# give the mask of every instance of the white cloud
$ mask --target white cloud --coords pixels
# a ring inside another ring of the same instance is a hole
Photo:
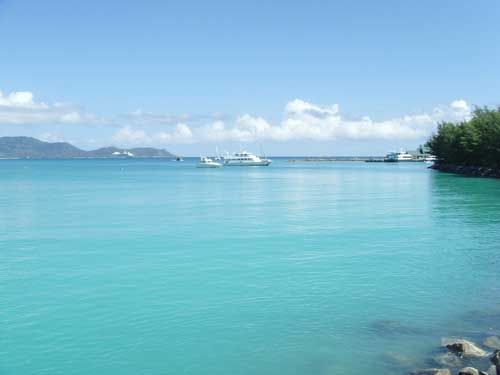
[[[193,143],[193,133],[190,127],[183,123],[178,123],[172,131],[164,131],[148,133],[142,129],[135,129],[129,126],[122,127],[112,136],[112,141],[120,145],[135,146],[140,145],[171,144],[186,144]]]
[[[65,142],[65,139],[58,134],[56,134],[49,132],[45,132],[38,135],[37,138],[43,141],[50,142]]]
[[[312,115],[316,117],[324,117],[333,116],[339,113],[339,105],[335,104],[329,107],[321,107],[307,102],[300,99],[296,99],[286,104],[285,109],[285,113],[289,115],[300,114],[308,114]]]
[[[419,113],[381,121],[376,121],[367,116],[356,119],[346,119],[342,115],[338,104],[324,107],[301,100],[296,99],[286,104],[282,121],[273,125],[262,117],[258,117],[247,114],[237,117],[234,121],[226,123],[220,120],[213,121],[197,127],[190,127],[184,123],[177,124],[173,130],[153,133],[147,133],[143,130],[135,130],[129,126],[120,129],[115,135],[114,140],[126,143],[180,144],[193,143],[213,143],[230,141],[239,142],[250,142],[258,139],[284,142],[302,140],[324,141],[337,139],[358,140],[391,140],[396,141],[421,139],[430,135],[435,129],[438,122],[443,121],[459,121],[470,117],[471,110],[468,104],[463,100],[456,100],[446,106],[438,106],[428,113]]]
[[[33,94],[27,90],[5,95],[0,91],[0,125],[20,124],[25,125],[85,125],[94,124],[111,125],[120,127],[111,137],[115,143],[126,145],[157,145],[236,142],[250,142],[258,139],[282,142],[307,140],[324,141],[339,139],[354,140],[380,140],[403,141],[419,140],[428,136],[434,131],[439,121],[460,121],[471,116],[471,108],[464,99],[455,100],[447,105],[438,106],[427,112],[420,113],[382,120],[374,120],[367,116],[351,119],[343,115],[338,104],[323,106],[300,99],[295,99],[285,104],[282,120],[271,123],[263,117],[244,114],[232,119],[219,115],[179,115],[157,114],[139,110],[123,115],[102,119],[71,104],[57,103],[49,105],[35,100]]]
[[[13,108],[20,108],[41,109],[45,109],[49,107],[44,103],[35,103],[33,100],[33,93],[26,91],[12,92],[8,95],[4,95],[2,91],[0,91],[0,107]]]
[[[56,103],[52,105],[48,105],[42,102],[38,102],[34,101],[34,95],[28,91],[12,92],[5,96],[0,90],[0,125],[9,124],[32,124],[36,125],[45,124],[67,124],[90,123],[95,123],[99,121],[95,116],[84,112],[80,109],[70,104]]]
[[[470,111],[470,109],[466,101],[464,100],[456,100],[452,102],[451,101],[450,107],[456,110],[466,111]]]
[[[151,142],[151,138],[146,133],[144,130],[135,130],[128,126],[127,126],[120,129],[114,134],[113,139],[116,142],[120,144],[146,144]]]
[[[354,120],[346,119],[342,116],[338,105],[322,107],[296,98],[285,106],[284,117],[280,123],[272,125],[261,117],[254,117],[248,114],[238,117],[232,126],[228,126],[220,121],[204,127],[203,131],[198,134],[200,141],[216,141],[227,140],[244,142],[259,139],[268,139],[276,141],[303,140],[314,140],[318,141],[338,139],[346,139],[357,140],[362,139],[407,140],[418,139],[430,135],[440,121],[454,121],[461,120],[470,116],[470,108],[464,100],[455,101],[446,106],[439,106],[429,113],[414,114],[382,121],[375,121],[366,116]]]

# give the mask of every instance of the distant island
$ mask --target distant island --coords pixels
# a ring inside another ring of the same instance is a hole
[[[427,144],[431,151],[438,159],[433,168],[441,171],[481,177],[491,177],[500,178],[500,108],[494,109],[485,107],[475,109],[470,120],[457,123],[447,122],[439,124],[437,133],[432,136]]]
[[[20,137],[0,137],[0,159],[59,159],[82,158],[175,158],[176,156],[164,149],[148,148],[136,148],[126,149],[114,147],[106,147],[88,151],[83,150],[65,142],[56,142],[54,143],[46,142],[30,137],[18,136]]]

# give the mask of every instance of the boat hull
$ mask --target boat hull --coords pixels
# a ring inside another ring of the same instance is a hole
[[[272,163],[271,162],[270,160],[262,160],[264,161],[254,162],[235,162],[237,161],[225,162],[224,165],[225,166],[268,166]]]
[[[204,163],[203,164],[199,164],[198,163],[197,168],[220,168],[222,165],[218,163]]]

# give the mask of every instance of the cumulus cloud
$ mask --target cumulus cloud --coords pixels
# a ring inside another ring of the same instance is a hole
[[[4,95],[2,91],[0,91],[0,107],[15,108],[45,109],[49,107],[44,103],[35,103],[33,100],[33,93],[26,91],[12,92],[8,95]]]
[[[209,143],[230,141],[239,142],[248,142],[256,140],[269,140],[282,142],[302,140],[325,141],[338,139],[357,140],[415,140],[427,137],[435,130],[437,123],[444,121],[460,121],[470,117],[471,109],[465,100],[455,100],[448,105],[435,107],[431,112],[413,114],[381,121],[376,121],[367,116],[355,119],[345,118],[341,113],[339,105],[321,106],[296,98],[285,105],[283,120],[273,125],[262,117],[245,114],[232,121],[215,120],[199,126],[191,127],[184,123],[178,124],[170,131],[147,133],[143,130],[135,130],[128,126],[121,129],[115,134],[114,140],[129,143],[136,143],[145,142],[161,144]]]
[[[450,107],[456,110],[466,111],[470,111],[470,109],[466,101],[464,100],[456,100],[452,102],[451,101]]]
[[[113,135],[112,140],[116,143],[123,145],[132,146],[152,144],[188,144],[194,142],[193,133],[190,127],[183,123],[178,123],[172,131],[167,131],[153,132],[149,133],[142,129],[135,129],[129,126],[122,127]]]
[[[302,114],[309,114],[315,117],[327,117],[336,115],[339,111],[339,105],[335,104],[329,107],[321,107],[307,102],[300,99],[296,99],[286,104],[285,108],[285,112],[287,115]]]
[[[250,142],[256,140],[268,140],[280,142],[305,140],[324,141],[339,139],[354,140],[389,140],[393,141],[416,140],[429,136],[435,129],[438,122],[445,121],[460,121],[470,117],[471,109],[468,103],[462,99],[455,100],[447,105],[440,105],[428,111],[384,120],[375,120],[367,116],[353,118],[344,116],[338,104],[328,105],[320,105],[297,98],[285,104],[281,121],[270,122],[262,116],[245,114],[232,118],[218,114],[210,115],[181,115],[157,114],[140,110],[125,114],[102,119],[73,105],[61,103],[48,104],[36,101],[30,91],[20,91],[7,94],[0,93],[0,125],[24,124],[31,125],[84,125],[95,124],[110,125],[114,132],[111,136],[113,142],[125,145],[157,145],[232,142]]]
[[[12,92],[5,96],[0,90],[0,125],[7,124],[66,124],[89,123],[94,123],[98,121],[97,117],[83,111],[79,108],[70,104],[56,103],[51,105],[41,102],[36,102],[32,93],[27,91]]]

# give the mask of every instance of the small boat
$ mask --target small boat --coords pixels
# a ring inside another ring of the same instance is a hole
[[[178,156],[177,156],[175,160],[180,162],[184,161],[182,157]]]
[[[220,163],[214,162],[211,158],[205,157],[201,157],[199,162],[197,166],[197,168],[219,168],[223,165]]]
[[[227,166],[266,166],[270,165],[272,161],[264,157],[259,157],[251,153],[245,151],[241,151],[243,152],[235,153],[232,155],[227,155],[224,159],[224,165]]]

